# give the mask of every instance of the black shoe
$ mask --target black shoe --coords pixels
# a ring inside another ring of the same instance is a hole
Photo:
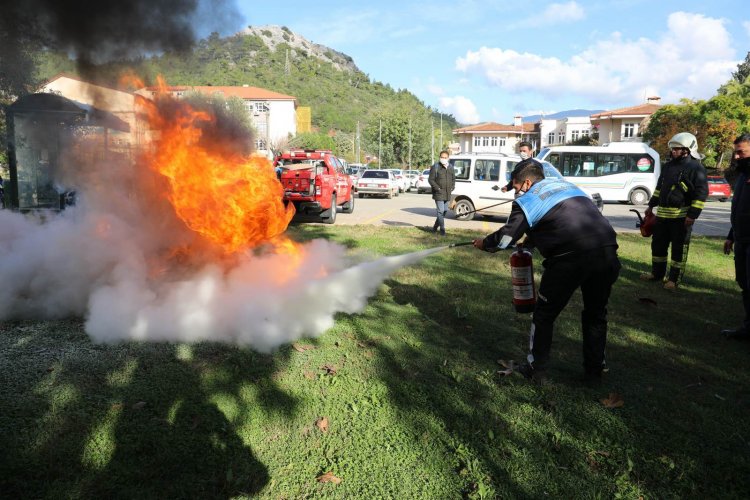
[[[750,340],[750,333],[742,327],[737,329],[727,329],[721,330],[721,334],[728,339],[739,340]]]

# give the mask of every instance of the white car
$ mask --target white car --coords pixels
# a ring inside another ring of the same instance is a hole
[[[417,181],[416,187],[419,194],[424,193],[431,193],[432,189],[428,181],[430,169],[426,169],[418,176]]]
[[[398,184],[399,192],[403,192],[407,191],[408,185],[407,180],[401,169],[396,169],[392,168],[390,169],[386,169],[393,173],[395,179],[397,184]]]
[[[456,219],[461,220],[472,220],[477,212],[484,216],[505,216],[509,215],[514,197],[514,189],[503,193],[502,188],[507,185],[514,168],[521,160],[520,156],[497,153],[479,153],[469,154],[465,153],[451,157],[450,162],[456,172],[456,186],[451,196],[451,200]],[[544,168],[545,177],[563,177],[549,162],[541,162]],[[601,197],[598,193],[593,193],[584,189],[597,207],[602,211],[603,203]]]
[[[404,173],[407,180],[407,191],[417,188],[417,184],[418,178],[421,172],[417,170],[405,170]]]
[[[357,192],[359,198],[364,198],[365,195],[371,195],[384,196],[390,199],[394,196],[398,196],[399,192],[399,186],[392,172],[386,169],[368,169],[362,173],[357,184]]]

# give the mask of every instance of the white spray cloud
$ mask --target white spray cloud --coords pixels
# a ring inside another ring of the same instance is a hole
[[[74,315],[86,315],[86,332],[97,342],[115,342],[124,340],[181,341],[189,342],[209,340],[245,345],[266,352],[303,336],[318,336],[333,325],[336,312],[359,313],[385,278],[401,267],[413,264],[442,248],[437,248],[353,265],[343,246],[324,240],[316,240],[304,246],[302,261],[293,266],[288,255],[246,253],[231,268],[209,263],[195,268],[181,269],[178,277],[152,269],[146,247],[141,245],[144,235],[135,227],[111,214],[95,216],[74,208],[43,224],[20,214],[0,210],[0,283],[0,318],[56,318]]]

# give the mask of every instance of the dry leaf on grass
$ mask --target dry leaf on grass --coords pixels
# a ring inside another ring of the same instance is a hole
[[[329,422],[327,418],[328,417],[321,417],[316,420],[315,425],[317,426],[320,431],[326,433],[328,430]]]
[[[327,372],[325,373],[332,376],[336,374],[337,372],[336,368],[332,365],[326,364],[319,368]]]
[[[303,344],[295,343],[293,343],[292,346],[297,352],[306,352],[304,351],[315,349],[315,346]]]
[[[607,408],[618,408],[624,406],[624,400],[620,394],[612,392],[614,393],[610,393],[608,398],[604,398],[600,400],[603,405]]]
[[[339,484],[342,480],[341,478],[336,477],[333,473],[329,471],[329,472],[317,477],[317,481],[321,483],[326,483],[331,482],[335,484]]]
[[[111,405],[111,409],[114,410],[119,410],[123,408],[123,404],[121,403],[115,403]]]
[[[514,369],[514,361],[512,360],[508,361],[500,359],[499,358],[498,363],[506,369],[502,370],[498,370],[498,374],[505,376],[507,376],[513,373]]]
[[[143,408],[146,404],[147,403],[143,401],[139,401],[139,402],[134,403],[131,408],[135,410],[139,410]]]

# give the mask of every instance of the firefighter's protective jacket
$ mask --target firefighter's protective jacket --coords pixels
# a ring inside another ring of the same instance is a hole
[[[672,160],[663,166],[656,188],[648,204],[649,208],[657,207],[655,212],[657,217],[669,219],[683,218],[688,217],[692,219],[698,218],[704,206],[708,193],[708,187],[705,170],[699,161],[689,156]]]

